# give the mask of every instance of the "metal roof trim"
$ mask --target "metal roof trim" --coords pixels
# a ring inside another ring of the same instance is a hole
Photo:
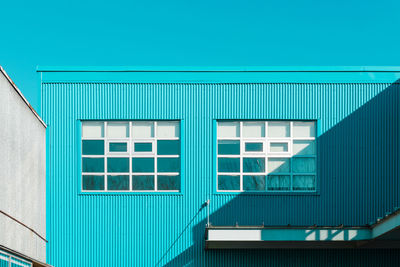
[[[5,251],[16,256],[24,259],[25,260],[29,261],[33,263],[33,267],[53,267],[53,266],[46,263],[44,263],[28,256],[19,252],[4,246],[0,244],[0,249]]]
[[[0,65],[0,71],[6,78],[11,85],[17,93],[25,103],[31,111],[44,127],[47,128],[47,126],[35,110],[31,105],[27,99],[26,99],[22,93],[3,68]]]
[[[400,72],[400,66],[247,66],[227,67],[229,66],[212,67],[180,66],[182,67],[176,66],[38,66],[36,71],[39,72]]]

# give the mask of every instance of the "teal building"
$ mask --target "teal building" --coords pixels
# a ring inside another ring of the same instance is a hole
[[[283,67],[233,68],[183,68],[85,67],[38,67],[41,96],[41,115],[47,126],[46,193],[47,262],[56,267],[71,266],[398,266],[400,261],[400,227],[399,136],[400,67],[287,68]]]

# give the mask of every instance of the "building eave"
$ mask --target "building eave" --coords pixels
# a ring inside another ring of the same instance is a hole
[[[21,98],[34,115],[45,128],[47,128],[47,126],[35,110],[31,105],[27,99],[26,99],[22,93],[3,68],[0,65],[0,71],[8,81],[10,84]]]

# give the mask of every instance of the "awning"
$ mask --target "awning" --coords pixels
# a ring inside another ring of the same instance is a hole
[[[206,249],[259,248],[400,248],[400,211],[398,208],[396,211],[377,221],[370,225],[358,227],[332,226],[278,226],[274,227],[270,226],[208,226],[206,229]]]

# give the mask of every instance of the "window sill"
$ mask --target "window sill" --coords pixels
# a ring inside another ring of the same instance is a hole
[[[237,195],[244,196],[320,196],[320,192],[318,191],[315,191],[311,192],[214,192],[214,195],[226,195],[239,196]]]
[[[106,195],[113,196],[122,195],[141,196],[156,196],[154,195],[161,196],[159,195],[168,196],[183,196],[183,193],[181,192],[90,192],[82,191],[77,194],[80,195],[85,196],[85,195],[89,196],[100,195]]]

